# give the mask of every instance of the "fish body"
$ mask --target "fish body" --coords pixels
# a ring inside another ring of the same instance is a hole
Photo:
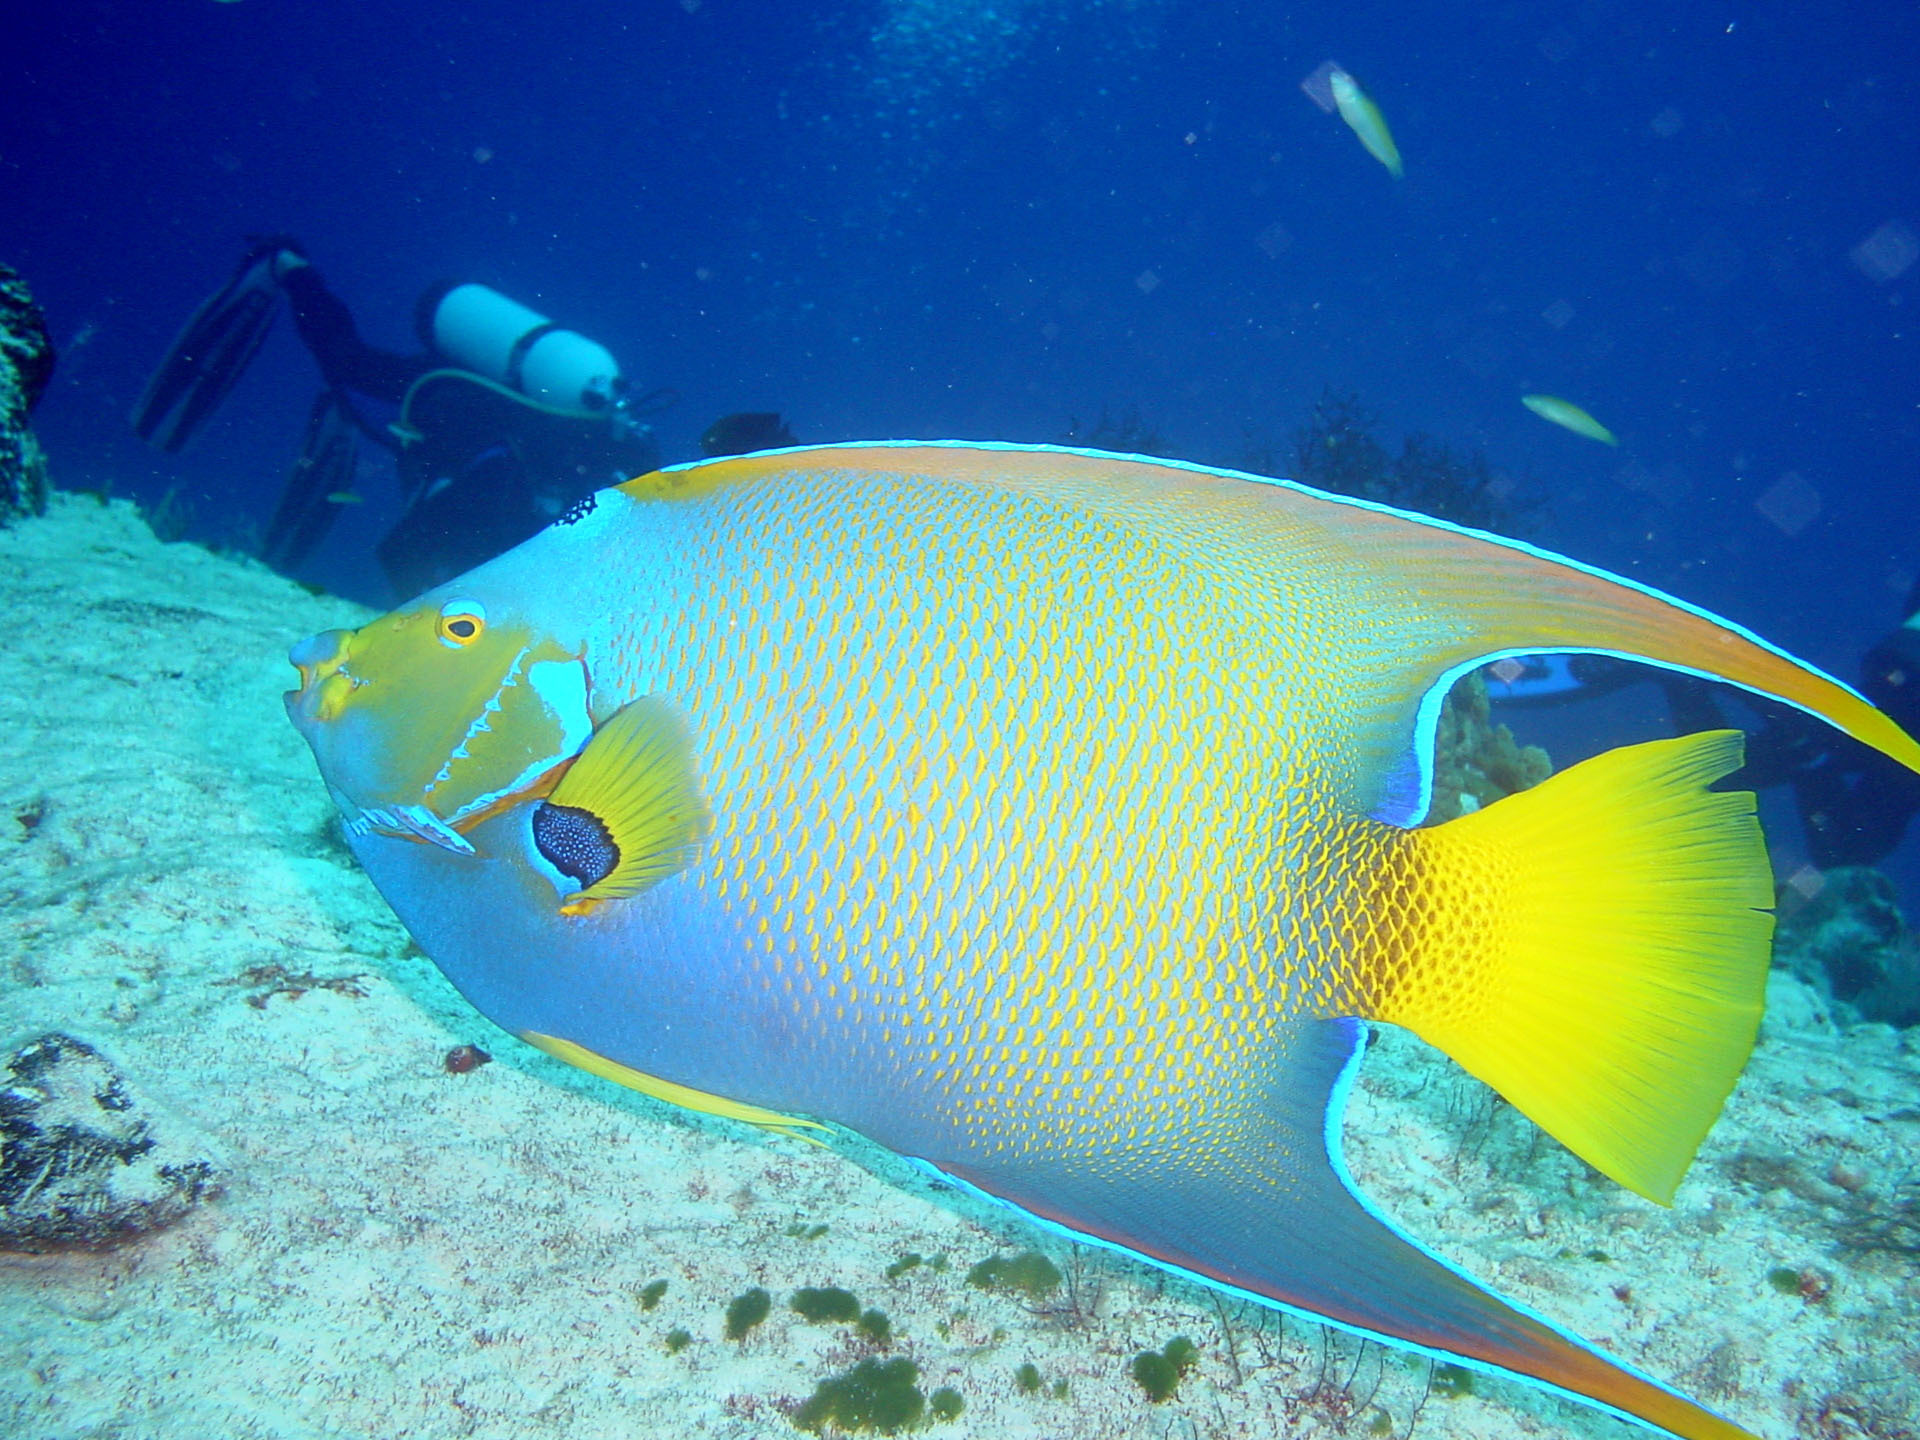
[[[1370,153],[1384,165],[1395,178],[1403,178],[1404,170],[1401,158],[1388,126],[1376,103],[1370,98],[1348,72],[1336,66],[1327,73],[1327,82],[1339,115]]]
[[[1522,397],[1522,403],[1537,415],[1575,433],[1611,446],[1617,446],[1618,441],[1612,432],[1581,407],[1558,397],[1542,394],[1531,394]]]
[[[1725,677],[1817,712],[1913,766],[1920,748],[1852,693],[1711,616],[1522,546],[1286,483],[1050,447],[832,446],[703,463],[606,490],[530,542],[355,632],[327,632],[293,652],[303,683],[287,700],[345,817],[352,848],[422,947],[483,1013],[557,1054],[668,1099],[778,1127],[831,1121],[1058,1226],[1236,1292],[1455,1360],[1507,1370],[1691,1437],[1746,1433],[1491,1294],[1404,1237],[1353,1192],[1336,1138],[1367,1017],[1406,1024],[1435,1040],[1610,1175],[1667,1199],[1751,1048],[1764,983],[1771,891],[1750,797],[1704,789],[1739,761],[1729,733],[1621,750],[1448,825],[1422,831],[1439,698],[1463,670],[1497,655],[1595,648]],[[1690,958],[1679,1001],[1663,971],[1676,947]]]

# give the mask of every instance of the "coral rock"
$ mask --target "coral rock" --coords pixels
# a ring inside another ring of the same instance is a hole
[[[219,1189],[216,1164],[181,1137],[157,1133],[153,1118],[109,1061],[85,1042],[57,1032],[43,1035],[9,1055],[0,1074],[0,1250],[35,1252],[116,1246],[172,1224]]]
[[[29,414],[45,389],[54,367],[54,350],[42,316],[19,274],[0,264],[0,524],[25,515],[45,513],[48,487],[45,461],[29,425]]]
[[[1865,867],[1840,867],[1823,872],[1816,886],[1791,886],[1782,892],[1773,962],[1815,987],[1834,1006],[1843,1022],[1873,1021],[1899,1026],[1920,1025],[1920,938],[1907,928],[1897,904],[1892,882],[1878,870]]]

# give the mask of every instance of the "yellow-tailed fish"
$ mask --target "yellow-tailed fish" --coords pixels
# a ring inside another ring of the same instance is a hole
[[[1542,394],[1522,396],[1522,403],[1537,415],[1575,433],[1611,446],[1617,446],[1618,442],[1614,434],[1583,408],[1558,397]]]
[[[913,1157],[1048,1224],[1253,1299],[1451,1360],[1511,1372],[1693,1440],[1731,1440],[1746,1432],[1488,1291],[1399,1231],[1355,1191],[1339,1155],[1340,1122],[1369,1019],[1406,1025],[1443,1048],[1593,1165],[1637,1193],[1667,1203],[1750,1053],[1762,1005],[1773,895],[1752,795],[1706,788],[1741,764],[1739,734],[1715,732],[1613,750],[1483,810],[1422,830],[1440,698],[1464,671],[1503,655],[1595,650],[1725,679],[1814,713],[1915,769],[1920,747],[1853,692],[1727,622],[1644,588],[1517,543],[1291,484],[1170,463],[1042,447],[880,444],[791,450],[675,468],[599,493],[526,544],[360,629],[317,635],[292,652],[303,682],[287,701],[343,814],[354,851],[424,949],[482,1012],[554,1053],[664,1098],[782,1129],[833,1122]]]
[[[1401,158],[1389,129],[1378,107],[1347,71],[1336,66],[1327,72],[1327,81],[1339,115],[1359,139],[1368,152],[1381,162],[1395,178],[1402,178],[1404,173]]]

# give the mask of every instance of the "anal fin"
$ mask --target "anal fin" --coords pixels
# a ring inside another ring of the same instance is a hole
[[[935,1161],[937,1168],[1051,1226],[1264,1303],[1318,1318],[1376,1339],[1473,1366],[1501,1371],[1583,1399],[1689,1440],[1754,1440],[1747,1432],[1484,1289],[1413,1241],[1363,1202],[1338,1157],[1337,1124],[1358,1060],[1361,1026],[1353,1020],[1291,1021],[1262,1093],[1245,1098],[1242,1153],[1101,1154],[1098,1119],[1088,1117],[1089,1144],[1013,1163],[959,1157]],[[1218,1135],[1232,1126],[1193,1127]]]

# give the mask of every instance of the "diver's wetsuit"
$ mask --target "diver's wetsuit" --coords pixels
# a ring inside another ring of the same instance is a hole
[[[309,263],[289,267],[279,275],[303,343],[313,356],[331,393],[363,434],[395,453],[406,511],[376,550],[395,592],[408,597],[492,558],[537,533],[583,494],[657,467],[658,450],[644,429],[618,429],[606,418],[577,416],[536,405],[433,354],[401,355],[369,345],[361,336],[350,312]],[[324,527],[324,523],[299,532],[309,550]]]
[[[397,408],[410,385],[439,363],[429,354],[403,356],[371,346],[361,336],[347,306],[328,289],[316,269],[310,264],[288,269],[279,281],[289,300],[298,334],[318,365],[329,389],[360,395]],[[395,438],[369,429],[368,434],[390,448],[399,449]]]

